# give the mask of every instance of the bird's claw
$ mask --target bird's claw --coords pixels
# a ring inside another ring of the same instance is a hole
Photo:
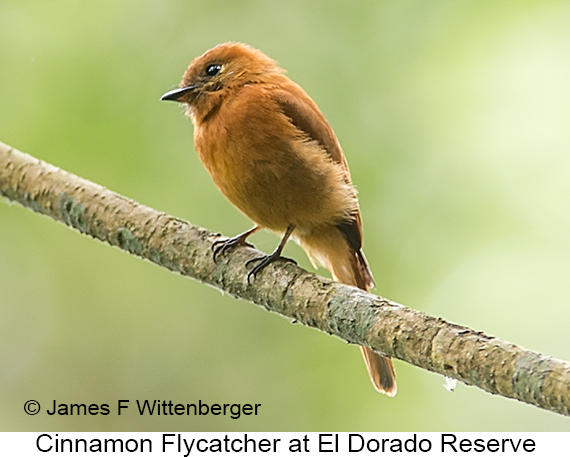
[[[287,257],[283,257],[278,254],[273,253],[273,254],[257,257],[246,262],[246,267],[255,262],[259,262],[248,272],[247,278],[248,284],[251,284],[253,278],[255,278],[260,271],[270,264],[278,260],[282,260],[297,265],[296,261]]]
[[[225,240],[219,240],[215,241],[212,245],[213,257],[214,262],[217,263],[220,255],[225,255],[226,251],[229,249],[235,248],[237,246],[245,246],[253,248],[255,247],[250,243],[248,243],[242,235],[239,235]]]

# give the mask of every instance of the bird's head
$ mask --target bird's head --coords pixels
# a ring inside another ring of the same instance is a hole
[[[160,100],[176,101],[187,104],[191,112],[211,105],[217,101],[221,101],[232,89],[249,84],[253,84],[265,81],[272,75],[281,74],[285,71],[279,67],[276,62],[260,51],[242,43],[229,42],[221,44],[207,51],[193,60],[185,72],[178,88],[164,94]]]

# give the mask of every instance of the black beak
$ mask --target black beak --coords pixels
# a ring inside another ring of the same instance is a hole
[[[170,91],[162,95],[160,99],[162,101],[180,101],[180,97],[181,98],[185,95],[194,90],[197,86],[186,86],[188,87],[178,88]]]

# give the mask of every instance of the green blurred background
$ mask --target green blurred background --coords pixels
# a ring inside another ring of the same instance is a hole
[[[365,250],[378,283],[376,292],[409,306],[566,360],[570,359],[570,3],[566,1],[331,1],[0,0],[0,140],[142,203],[231,236],[251,226],[218,192],[193,151],[191,123],[176,104],[158,102],[161,94],[176,86],[190,59],[222,41],[244,41],[274,57],[319,104],[343,144],[360,197],[365,229]],[[0,212],[0,430],[109,431],[207,430],[212,431],[360,431],[537,431],[570,430],[570,419],[460,384],[453,395],[442,388],[442,377],[396,361],[400,393],[392,400],[378,394],[370,386],[358,348],[259,309],[74,232],[60,224],[2,200]],[[119,417],[115,412],[117,399],[262,403],[261,415],[233,420],[228,417],[140,416],[133,409]],[[114,410],[110,416],[26,416],[22,405],[31,398],[48,407],[54,399],[63,403],[108,403]],[[252,238],[259,249],[271,251],[279,239],[265,232]],[[286,252],[310,269],[304,253],[291,243]]]

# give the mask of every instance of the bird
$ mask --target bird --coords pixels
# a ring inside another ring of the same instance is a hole
[[[280,254],[289,238],[295,240],[307,254],[313,265],[326,267],[336,281],[368,291],[374,286],[373,277],[362,249],[362,220],[355,188],[352,183],[347,161],[334,131],[317,105],[303,89],[286,75],[286,71],[274,60],[259,50],[244,43],[228,42],[217,45],[191,61],[177,88],[162,95],[161,100],[182,103],[194,126],[194,145],[200,159],[223,195],[255,224],[251,229],[232,238],[215,242],[212,247],[215,262],[229,250],[239,246],[252,246],[246,238],[261,229],[268,229],[283,237],[273,253],[247,262],[254,265],[247,277],[249,283],[264,268],[274,261],[286,259]],[[377,391],[393,397],[397,390],[394,368],[391,359],[364,346],[360,346],[370,378]]]

